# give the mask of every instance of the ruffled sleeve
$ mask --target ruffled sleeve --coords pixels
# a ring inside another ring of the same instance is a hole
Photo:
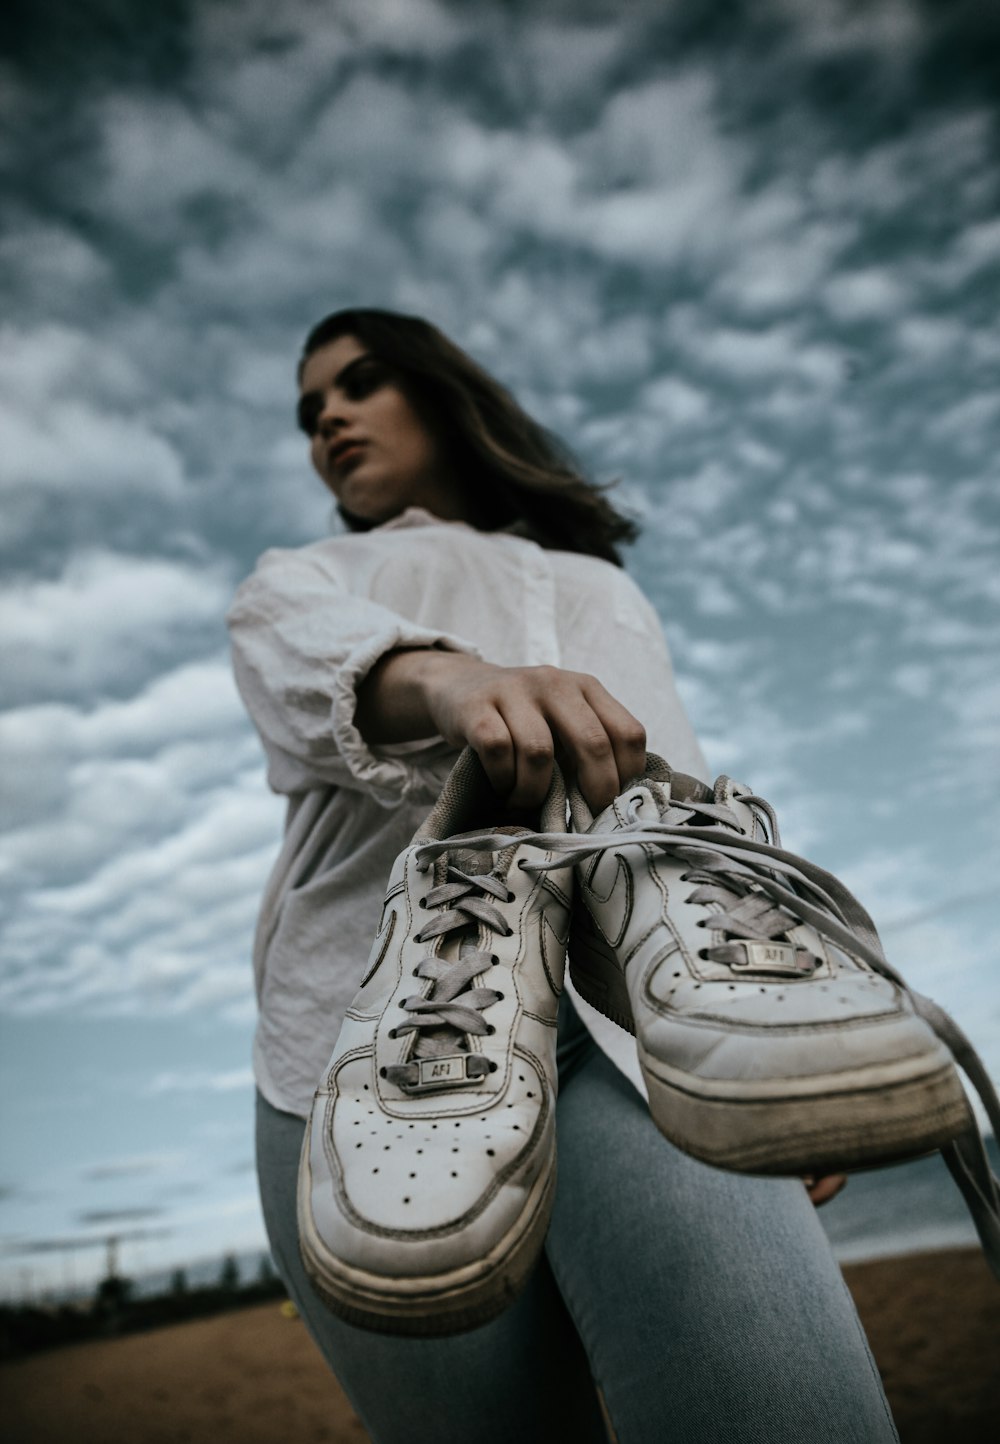
[[[371,746],[363,739],[354,722],[358,688],[380,657],[399,648],[434,647],[482,658],[478,647],[450,633],[419,626],[383,606],[351,592],[329,552],[306,547],[300,550],[273,549],[263,554],[253,574],[241,585],[227,614],[237,686],[267,751],[269,783],[274,791],[289,794],[330,784],[364,791],[389,808],[406,800],[433,799],[439,789],[444,762],[454,751],[439,735],[402,744]]]

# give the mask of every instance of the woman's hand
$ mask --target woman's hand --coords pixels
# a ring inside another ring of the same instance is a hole
[[[458,653],[424,649],[394,652],[381,659],[360,688],[356,722],[366,740],[380,742],[411,740],[437,732],[456,747],[470,745],[477,753],[495,790],[514,809],[532,809],[545,800],[555,759],[574,778],[593,813],[605,809],[631,779],[643,773],[646,764],[645,729],[593,676],[548,666],[502,667]]]
[[[843,1174],[818,1177],[811,1175],[806,1175],[802,1180],[807,1190],[808,1195],[814,1206],[818,1207],[829,1201],[841,1191],[847,1183],[847,1176]]]

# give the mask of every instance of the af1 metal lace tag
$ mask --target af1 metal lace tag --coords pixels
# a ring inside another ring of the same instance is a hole
[[[774,941],[741,940],[730,940],[744,950],[745,960],[734,959],[728,964],[734,971],[808,977],[816,971],[817,961],[807,950],[797,948],[793,945]]]
[[[415,1093],[480,1084],[489,1067],[487,1060],[480,1055],[465,1053],[425,1059],[411,1059],[408,1066],[415,1074],[410,1082],[397,1078],[397,1084],[404,1092]]]

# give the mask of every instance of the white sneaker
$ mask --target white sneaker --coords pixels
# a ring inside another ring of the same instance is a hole
[[[874,925],[850,893],[830,874],[780,849],[775,815],[767,803],[723,777],[711,789],[649,755],[647,772],[594,821],[579,793],[571,793],[577,852],[577,890],[570,950],[570,975],[585,1000],[634,1033],[653,1118],[674,1144],[710,1163],[733,1170],[778,1174],[828,1173],[915,1155],[940,1147],[968,1129],[973,1119],[950,1052],[935,1029],[946,1015],[910,991],[884,958]]]
[[[393,867],[378,933],[363,978],[312,1106],[300,1167],[298,1201],[300,1244],[306,1271],[337,1314],[362,1327],[397,1334],[436,1335],[470,1329],[502,1312],[525,1283],[542,1246],[552,1205],[555,1177],[556,1026],[569,922],[571,872],[528,874],[521,864],[551,861],[552,852],[520,843],[523,827],[494,828],[499,804],[475,755],[468,749],[459,759],[434,810]],[[566,834],[566,796],[557,772],[539,820],[543,832]]]

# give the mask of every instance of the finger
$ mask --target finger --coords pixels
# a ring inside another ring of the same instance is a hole
[[[506,798],[515,786],[516,778],[516,758],[514,741],[503,717],[496,709],[490,709],[467,730],[466,740],[477,754],[492,787],[499,797]]]
[[[516,809],[534,809],[542,804],[550,788],[555,758],[555,739],[546,718],[538,706],[530,703],[520,704],[512,698],[501,713],[512,741],[513,753],[513,783],[506,798],[507,806]]]
[[[808,1176],[803,1179],[809,1198],[815,1207],[819,1207],[828,1202],[834,1197],[846,1186],[847,1176],[842,1174],[820,1177]]]
[[[611,741],[599,718],[580,694],[567,705],[555,698],[549,706],[547,714],[549,723],[556,736],[567,774],[575,780],[589,807],[595,815],[608,807],[620,791],[619,774]]]
[[[516,783],[508,799],[510,808],[532,810],[541,806],[551,787],[556,748],[550,731],[546,739],[536,738],[515,745],[516,767]]]
[[[636,778],[645,774],[647,763],[646,730],[642,723],[611,695],[597,679],[588,679],[584,684],[584,695],[603,726],[610,740],[618,773],[618,793]]]

